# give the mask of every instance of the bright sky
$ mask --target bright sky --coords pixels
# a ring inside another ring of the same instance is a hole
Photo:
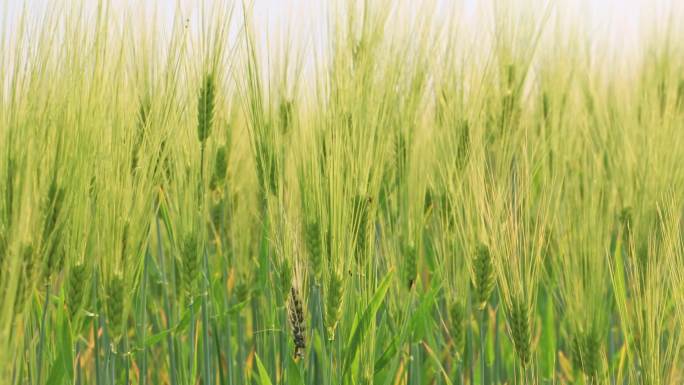
[[[648,25],[653,25],[652,21],[672,17],[679,21],[683,15],[684,1],[680,0],[508,0],[518,8],[541,8],[541,4],[548,2],[555,3],[559,9],[573,9],[579,22],[590,27],[592,37],[612,40],[620,46],[628,48],[633,45],[638,31]],[[254,4],[255,25],[258,33],[264,38],[268,37],[270,43],[277,43],[277,39],[283,38],[284,25],[289,26],[290,39],[307,39],[320,34],[326,20],[326,6],[341,0],[251,0]],[[390,3],[407,3],[422,7],[432,4],[437,4],[437,15],[445,14],[447,9],[455,4],[462,4],[464,17],[472,26],[487,25],[488,20],[479,20],[483,18],[488,18],[481,8],[488,8],[493,3],[501,4],[506,0],[390,0]],[[60,1],[50,0],[0,0],[0,23],[6,23],[5,27],[11,29],[16,15],[24,3],[28,3],[33,12],[37,13],[48,6],[53,7],[61,5],[77,3],[79,0]],[[110,0],[115,7],[133,12],[143,5],[160,7],[166,20],[170,20],[175,8],[175,0]],[[199,0],[180,0],[185,11],[203,2]],[[80,0],[91,7],[97,4],[97,0]],[[203,0],[208,3],[231,0]],[[243,0],[233,0],[235,4],[240,4]]]

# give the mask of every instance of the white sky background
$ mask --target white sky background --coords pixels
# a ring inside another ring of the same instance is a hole
[[[605,33],[608,29],[621,35],[632,35],[643,18],[651,18],[655,12],[665,13],[681,0],[548,0],[552,3],[557,3],[558,7],[585,8],[585,16],[591,17],[593,25],[599,33]],[[298,27],[302,24],[312,26],[319,25],[325,21],[325,7],[335,0],[245,0],[253,2],[256,25],[262,26],[262,32],[267,29],[274,30],[285,22]],[[25,3],[29,4],[33,12],[37,12],[49,5],[53,7],[59,4],[70,4],[79,2],[74,0],[0,0],[0,11],[6,17],[9,12],[11,24],[12,15],[16,15]],[[446,9],[455,4],[462,4],[466,15],[471,18],[477,18],[477,7],[501,0],[415,0],[411,2],[419,7],[433,2],[437,4],[438,9]],[[169,16],[175,9],[175,0],[112,0],[116,7],[139,7],[143,4],[150,6],[155,4]],[[193,0],[181,0],[185,9],[192,8],[192,4],[199,4],[203,1]],[[513,0],[512,3],[522,7],[529,6],[530,0]],[[84,4],[95,5],[97,0],[83,0]],[[239,4],[243,0],[237,0],[234,4]],[[210,4],[213,0],[204,0]]]
[[[509,3],[522,10],[531,10],[539,14],[543,3],[554,3],[556,12],[572,22],[583,25],[589,32],[589,36],[597,42],[606,43],[616,52],[629,52],[639,48],[640,38],[652,30],[652,26],[663,26],[666,18],[671,18],[676,26],[684,21],[684,0],[388,0],[391,4],[405,3],[417,8],[434,4],[436,19],[448,14],[455,5],[460,7],[461,13],[457,20],[468,27],[471,44],[478,48],[481,29],[492,29],[491,5]],[[255,30],[264,46],[269,46],[272,55],[284,47],[284,43],[310,48],[325,41],[329,7],[340,0],[244,0],[253,3],[253,10]],[[22,7],[28,3],[29,15],[39,15],[48,6],[52,8],[72,4],[82,3],[94,8],[98,0],[0,0],[0,27],[0,31],[5,30],[10,38]],[[134,14],[144,7],[159,8],[160,25],[170,27],[176,8],[177,0],[110,0],[113,8]],[[225,1],[227,3],[231,0],[180,0],[185,18],[189,18],[191,30],[199,25],[197,8],[199,4]],[[234,16],[234,26],[242,23],[242,17],[239,8]],[[243,0],[233,0],[234,4],[241,4]],[[368,0],[373,3],[383,0]],[[394,24],[393,28],[402,28]]]

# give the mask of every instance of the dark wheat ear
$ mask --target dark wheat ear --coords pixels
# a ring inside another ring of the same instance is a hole
[[[290,295],[289,318],[293,335],[293,341],[295,346],[295,350],[294,354],[295,358],[300,358],[303,356],[305,347],[306,347],[304,333],[305,324],[302,304],[297,289],[293,286],[291,289]]]

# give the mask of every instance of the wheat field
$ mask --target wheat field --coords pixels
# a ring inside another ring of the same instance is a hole
[[[666,9],[663,18],[644,19],[629,49],[601,38],[571,2],[492,0],[482,7],[483,22],[474,23],[462,7],[404,0],[329,0],[316,34],[294,19],[281,30],[269,30],[256,19],[251,1],[162,2],[153,7],[108,0],[55,1],[35,11],[28,0],[16,10],[4,1],[0,27],[0,384],[336,385],[369,384],[495,385],[500,384],[675,385],[684,383],[684,36],[681,8]],[[168,25],[157,21],[161,9],[170,16]]]

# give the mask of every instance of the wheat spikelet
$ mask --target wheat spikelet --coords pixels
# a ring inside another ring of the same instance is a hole
[[[455,301],[451,306],[449,310],[450,319],[451,323],[451,336],[453,340],[456,352],[459,357],[462,353],[462,350],[464,346],[465,338],[465,330],[464,323],[465,325],[466,314],[465,309],[463,305],[460,301]]]
[[[522,366],[526,368],[531,358],[531,324],[530,309],[524,301],[518,298],[513,298],[512,301],[509,320],[514,347]]]
[[[343,293],[343,280],[342,275],[334,271],[331,272],[329,281],[326,301],[325,318],[326,326],[328,333],[328,338],[333,341],[334,338],[335,330],[340,317]]]
[[[209,136],[210,135],[213,121],[215,98],[215,83],[213,74],[209,73],[204,76],[198,102],[198,138],[201,143],[204,144]]]
[[[87,278],[87,270],[84,263],[79,263],[72,266],[67,277],[67,288],[66,305],[69,317],[73,322],[83,300],[84,294],[84,285]]]
[[[583,357],[583,343],[584,343],[582,334],[578,331],[573,333],[569,338],[569,353],[572,363],[573,367],[577,370],[583,370],[583,363],[582,365]]]
[[[489,250],[487,246],[481,243],[477,248],[475,258],[473,262],[473,266],[475,277],[475,284],[477,299],[477,303],[480,310],[485,309],[495,285],[495,278],[492,258]]]
[[[220,146],[217,150],[215,157],[213,174],[210,182],[210,186],[211,190],[216,190],[221,184],[225,179],[227,172],[227,154],[225,146]]]
[[[361,195],[356,195],[353,200],[353,207],[356,220],[357,232],[356,243],[357,257],[364,255],[367,247],[369,234],[372,232],[369,229],[370,223],[369,219],[370,215],[370,204],[372,203],[372,199]]]
[[[305,224],[304,229],[304,236],[309,258],[309,265],[313,276],[318,283],[319,283],[322,275],[323,267],[322,242],[321,237],[321,227],[318,221],[314,220]]]
[[[182,247],[182,278],[185,294],[190,297],[194,294],[195,284],[199,270],[199,262],[198,243],[197,239],[193,234],[189,234],[184,239]]]
[[[600,348],[601,342],[599,333],[593,329],[586,333],[584,338],[583,351],[583,368],[586,375],[592,380],[596,380],[600,371],[601,358],[600,355]]]
[[[118,274],[114,274],[110,279],[106,287],[106,312],[110,332],[113,340],[116,341],[121,337],[123,332],[124,310],[124,284],[123,277]]]

